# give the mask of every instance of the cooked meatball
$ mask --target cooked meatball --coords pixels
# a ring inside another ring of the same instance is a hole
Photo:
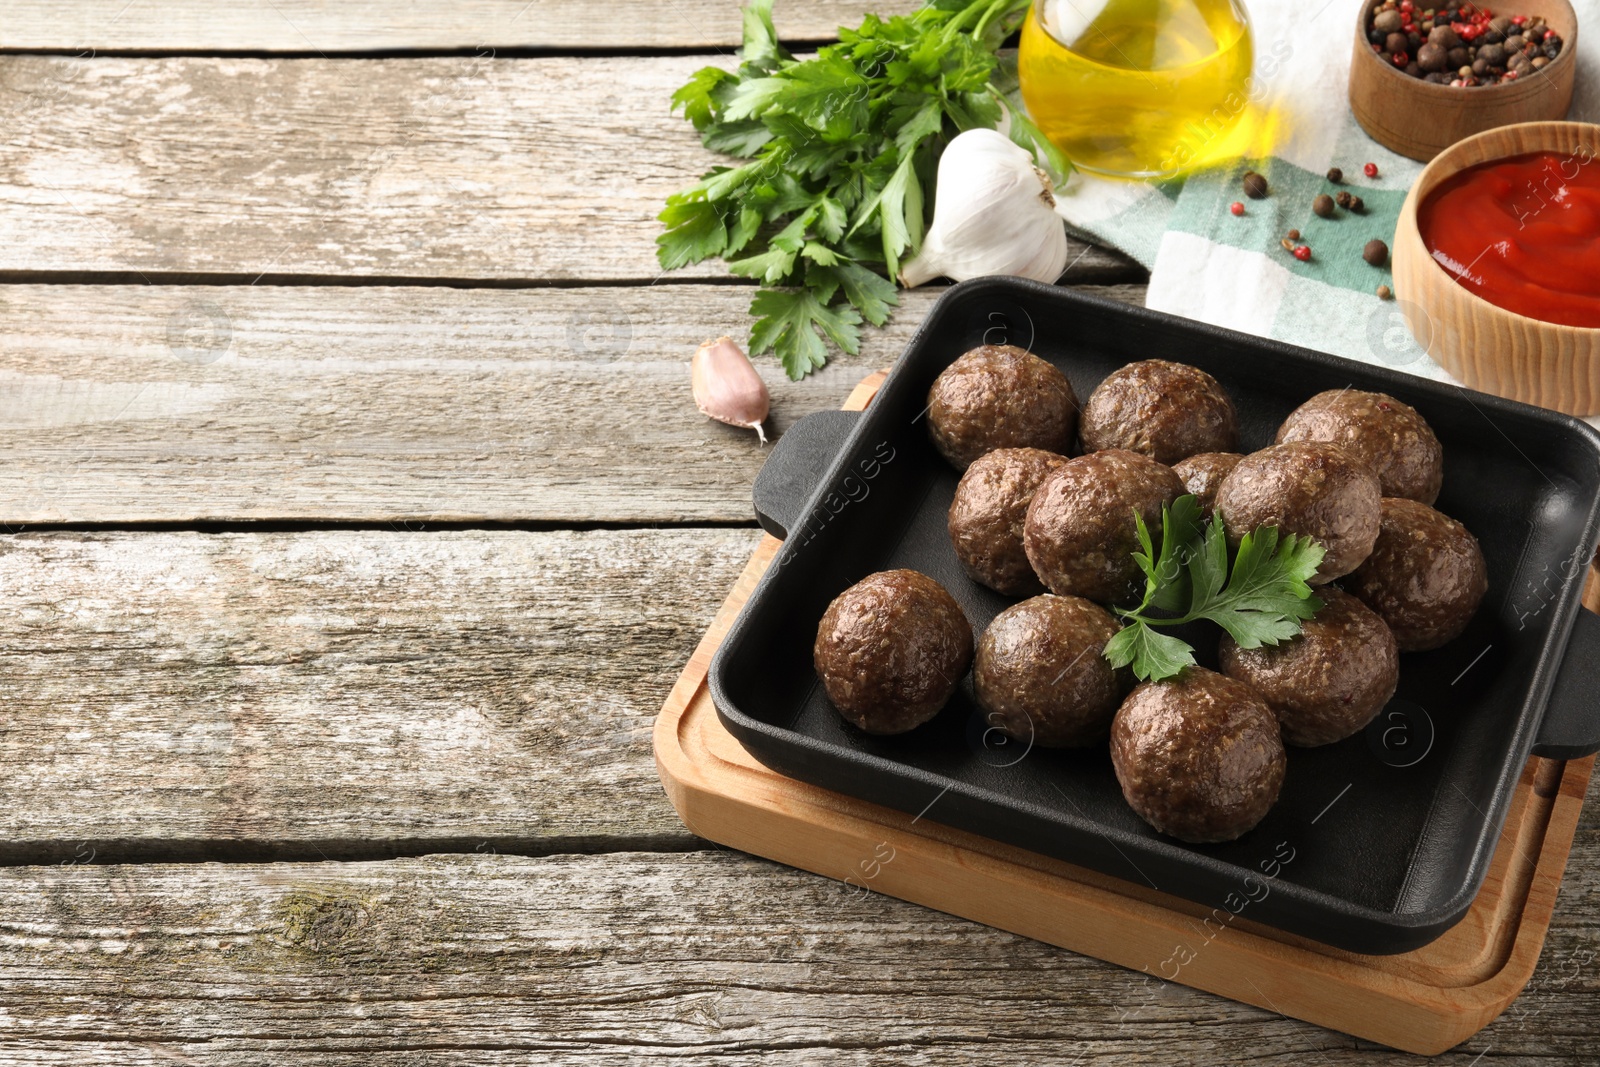
[[[1487,589],[1486,563],[1477,540],[1462,524],[1423,504],[1403,498],[1382,499],[1381,530],[1371,554],[1345,584],[1389,625],[1402,652],[1435,649],[1460,635],[1473,617]]]
[[[1342,740],[1362,730],[1393,697],[1399,674],[1397,641],[1383,620],[1355,597],[1331,587],[1318,591],[1325,605],[1313,619],[1303,622],[1300,636],[1274,647],[1242,648],[1226,633],[1221,640],[1219,654],[1221,671],[1253,688],[1277,714],[1286,743],[1309,748]]]
[[[1188,667],[1177,679],[1139,684],[1114,714],[1110,745],[1114,770],[1128,804],[1158,831],[1191,843],[1232,841],[1258,824],[1276,801],[1285,775],[1286,759],[1277,718],[1265,702],[1245,684],[1199,667]]]
[[[1277,433],[1276,442],[1319,441],[1341,445],[1353,458],[1370,466],[1378,477],[1383,497],[1406,497],[1430,505],[1437,499],[1443,479],[1443,450],[1432,429],[1415,409],[1384,393],[1345,389],[1319,393],[1291,413]]]
[[[1282,534],[1309,536],[1322,546],[1326,555],[1311,584],[1323,584],[1353,571],[1368,555],[1378,534],[1380,494],[1377,478],[1368,467],[1352,459],[1338,446],[1324,443],[1296,442],[1268,447],[1243,458],[1225,478],[1217,492],[1215,508],[1221,513],[1230,545],[1237,546],[1244,535],[1261,526],[1276,526]]]
[[[1171,469],[1145,456],[1121,450],[1107,450],[1069,460],[1041,483],[1025,516],[1024,550],[1037,575],[1051,592],[1108,603],[1128,598],[1144,576],[1130,554],[1139,547],[1134,512],[1142,516],[1154,539],[1160,540],[1162,507],[1183,494],[1183,484]]]
[[[1049,473],[1068,462],[1066,457],[1036,449],[1007,449],[992,450],[973,462],[961,478],[948,514],[948,529],[957,558],[973,580],[1010,596],[1028,596],[1044,591],[1029,562],[1023,546],[1023,527],[1028,507],[1039,484]]]
[[[961,470],[985,453],[1000,448],[1031,447],[1062,454],[1070,451],[1078,421],[1078,400],[1067,378],[1050,363],[1013,345],[983,345],[960,356],[937,377],[929,393],[928,420],[932,439],[944,458]]]
[[[973,658],[973,630],[953,597],[934,579],[915,571],[902,569],[875,573],[850,587],[833,600],[822,617],[814,647],[814,665],[828,696],[844,717],[870,734],[894,734],[908,731],[934,717],[950,697]]]
[[[1102,655],[1105,645],[1121,628],[1107,610],[1082,598],[1044,594],[1016,604],[996,616],[979,641],[973,667],[975,694],[989,724],[1015,739],[1045,747],[1080,747],[1103,739],[1132,675],[1126,670],[1114,670]]]
[[[1174,465],[1173,469],[1185,485],[1187,493],[1194,495],[1197,499],[1204,515],[1209,517],[1214,509],[1216,493],[1222,481],[1244,457],[1240,453],[1226,452],[1207,452],[1191,456]]]
[[[1193,366],[1154,359],[1129,364],[1106,377],[1089,397],[1082,414],[1080,433],[1085,452],[1116,448],[1139,452],[1167,465],[1198,453],[1231,451],[1238,445],[1237,417],[1231,401],[1213,377]]]

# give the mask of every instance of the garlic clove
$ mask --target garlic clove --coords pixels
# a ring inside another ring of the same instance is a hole
[[[743,428],[756,430],[762,444],[767,443],[762,425],[770,410],[770,397],[766,385],[743,350],[729,337],[723,336],[699,345],[691,362],[691,386],[697,406],[702,413],[720,422]]]
[[[1065,268],[1068,245],[1064,224],[1058,214],[1050,181],[1027,151],[996,130],[978,129],[964,132],[952,140],[939,160],[934,218],[920,253],[902,266],[901,283],[911,288],[942,275],[957,281],[999,273],[1054,283]]]

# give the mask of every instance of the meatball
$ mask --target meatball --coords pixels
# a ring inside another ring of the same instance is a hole
[[[1089,397],[1082,414],[1080,434],[1085,452],[1116,448],[1139,452],[1167,465],[1199,453],[1231,451],[1238,445],[1237,417],[1231,401],[1214,377],[1194,367],[1169,361],[1152,359],[1129,364],[1106,377]]]
[[[1371,721],[1393,696],[1399,677],[1398,652],[1394,636],[1382,619],[1354,596],[1331,587],[1318,593],[1325,603],[1314,619],[1303,622],[1301,635],[1274,647],[1242,648],[1226,633],[1221,640],[1219,654],[1221,671],[1253,688],[1276,711],[1286,743],[1307,748],[1332,743],[1357,733]]]
[[[1429,425],[1415,409],[1386,394],[1345,389],[1319,393],[1291,413],[1277,433],[1276,442],[1317,441],[1339,444],[1355,459],[1370,466],[1378,478],[1383,497],[1405,497],[1430,505],[1437,499],[1443,480],[1443,449]]]
[[[1027,513],[1024,526],[1024,550],[1038,577],[1051,592],[1109,603],[1129,597],[1144,576],[1130,554],[1139,548],[1135,512],[1143,518],[1154,539],[1160,537],[1162,508],[1184,493],[1182,483],[1171,469],[1143,455],[1121,450],[1108,450],[1071,459],[1041,482]]]
[[[1124,795],[1136,812],[1158,831],[1194,844],[1234,840],[1258,824],[1276,801],[1285,775],[1286,759],[1277,718],[1265,702],[1246,684],[1198,667],[1188,667],[1177,679],[1139,684],[1114,714],[1110,745],[1114,770]]]
[[[1174,465],[1173,469],[1185,485],[1187,493],[1194,495],[1199,502],[1203,515],[1209,517],[1214,509],[1216,493],[1222,481],[1244,457],[1240,453],[1224,452],[1207,452],[1191,456]]]
[[[1050,363],[1013,345],[984,345],[963,354],[940,374],[930,390],[928,416],[931,437],[941,454],[958,469],[963,469],[983,454],[998,448],[1031,447],[1062,454],[1070,451],[1078,421],[1078,400],[1067,378]]]
[[[974,580],[1009,596],[1028,596],[1044,591],[1028,560],[1023,545],[1023,527],[1028,507],[1040,482],[1054,470],[1068,462],[1066,457],[1036,449],[993,450],[974,461],[960,480],[948,516],[948,530],[956,554],[964,569]]]
[[[1381,531],[1370,557],[1352,574],[1346,586],[1389,624],[1401,652],[1435,649],[1463,633],[1488,588],[1486,564],[1478,542],[1462,524],[1424,504],[1404,498],[1382,499]]]
[[[1356,462],[1338,446],[1319,442],[1294,442],[1272,446],[1244,457],[1223,480],[1213,505],[1221,513],[1230,545],[1237,546],[1244,535],[1263,525],[1276,526],[1280,532],[1312,537],[1323,547],[1326,555],[1311,584],[1323,584],[1351,572],[1367,557],[1378,534],[1380,495],[1377,478],[1366,465]]]
[[[934,717],[950,697],[973,658],[973,630],[953,597],[934,579],[915,571],[902,569],[875,573],[850,587],[833,600],[822,617],[814,647],[814,664],[828,696],[844,717],[870,734],[894,734],[908,731]]]
[[[973,667],[974,691],[988,723],[1014,739],[1047,747],[1080,747],[1103,739],[1132,677],[1126,669],[1114,670],[1102,655],[1106,643],[1121,629],[1107,610],[1082,598],[1045,594],[1016,604],[999,614],[980,638]]]

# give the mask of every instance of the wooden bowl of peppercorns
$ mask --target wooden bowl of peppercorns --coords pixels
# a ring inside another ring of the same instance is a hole
[[[1394,152],[1425,162],[1458,140],[1504,125],[1564,118],[1570,106],[1576,69],[1577,16],[1568,0],[1506,0],[1506,8],[1416,0],[1363,0],[1358,13],[1349,82],[1349,102],[1355,118],[1370,136]]]

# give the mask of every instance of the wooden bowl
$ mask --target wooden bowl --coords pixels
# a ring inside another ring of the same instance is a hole
[[[1517,0],[1509,5],[1516,13],[1542,17],[1565,42],[1559,57],[1531,76],[1492,86],[1461,88],[1435,84],[1407,75],[1373,50],[1366,37],[1366,19],[1375,3],[1363,0],[1358,13],[1348,87],[1350,108],[1360,125],[1375,141],[1400,154],[1426,163],[1456,141],[1494,128],[1517,123],[1562,119],[1570,108],[1576,68],[1577,16],[1568,0]]]
[[[1392,250],[1392,270],[1399,307],[1415,339],[1448,371],[1468,387],[1579,416],[1600,414],[1600,329],[1547,323],[1498,307],[1457,283],[1431,256],[1420,234],[1417,215],[1420,203],[1442,181],[1478,163],[1536,152],[1588,153],[1587,166],[1600,166],[1600,126],[1574,122],[1539,122],[1504,127],[1476,135],[1448,148],[1426,166],[1413,184],[1402,207]]]

